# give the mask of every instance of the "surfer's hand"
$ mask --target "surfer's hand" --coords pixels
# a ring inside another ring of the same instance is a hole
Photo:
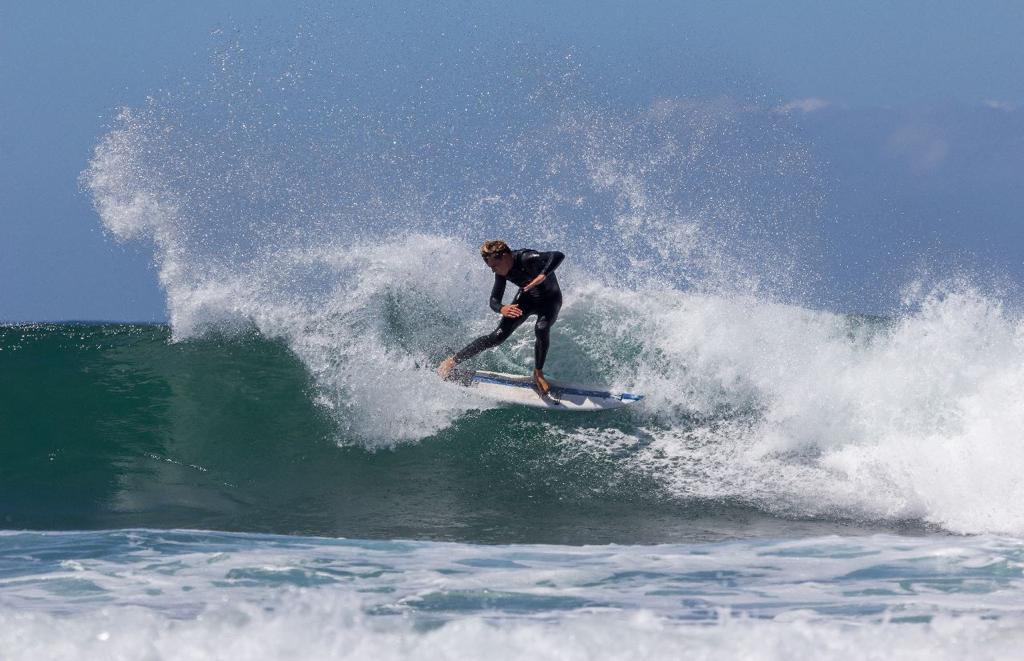
[[[500,312],[503,317],[512,318],[517,318],[522,315],[522,311],[518,305],[513,304],[502,306]]]
[[[522,289],[523,292],[527,292],[534,287],[542,283],[546,278],[545,274],[541,273],[524,286]]]

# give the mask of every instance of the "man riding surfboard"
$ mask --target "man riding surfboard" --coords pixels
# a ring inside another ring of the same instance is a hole
[[[531,315],[538,315],[535,327],[535,367],[533,371],[534,384],[541,394],[547,395],[551,387],[542,374],[549,345],[550,329],[557,319],[562,302],[561,292],[554,271],[565,257],[559,251],[541,252],[530,249],[512,250],[504,241],[494,240],[483,243],[480,250],[482,258],[495,275],[489,307],[503,316],[498,326],[493,332],[477,338],[464,348],[440,363],[438,373],[446,379],[456,364],[503,342]],[[521,288],[510,304],[503,305],[502,300],[508,280]]]

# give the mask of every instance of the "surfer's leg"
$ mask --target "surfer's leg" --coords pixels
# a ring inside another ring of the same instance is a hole
[[[535,333],[536,337],[535,348],[535,370],[542,370],[545,362],[550,342],[550,329],[557,319],[560,309],[562,301],[560,296],[538,311],[538,317],[535,326]]]
[[[517,318],[503,317],[497,328],[490,333],[479,337],[454,355],[455,363],[461,362],[476,355],[485,350],[500,345],[525,321],[528,315],[524,314]]]

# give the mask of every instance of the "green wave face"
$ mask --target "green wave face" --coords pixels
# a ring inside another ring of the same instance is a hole
[[[630,448],[599,454],[555,438],[599,424],[628,431],[631,419],[607,414],[554,420],[540,412],[500,409],[470,412],[446,429],[417,443],[371,451],[347,434],[345,420],[315,405],[315,387],[303,366],[284,345],[257,336],[215,336],[173,343],[165,326],[66,324],[0,327],[0,399],[5,413],[0,417],[0,517],[5,528],[60,529],[142,527],[202,528],[371,538],[398,537],[483,541],[634,542],[721,536],[736,512],[754,516],[749,509],[669,497],[655,478],[629,463]],[[691,525],[695,516],[705,521],[697,530]]]

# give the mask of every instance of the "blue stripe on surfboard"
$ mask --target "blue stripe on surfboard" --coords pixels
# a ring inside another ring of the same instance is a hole
[[[613,399],[621,401],[639,401],[643,399],[643,395],[639,395],[628,393],[617,394],[606,391],[585,390],[577,388],[558,386],[552,386],[552,391],[564,395],[576,395],[594,398]],[[523,388],[534,390],[533,383],[514,380],[508,380],[474,374],[472,380],[476,382]]]

